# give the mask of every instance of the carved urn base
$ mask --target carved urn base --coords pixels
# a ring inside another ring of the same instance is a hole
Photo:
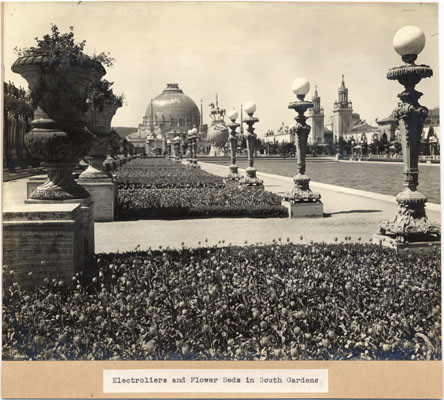
[[[104,156],[86,156],[85,158],[89,165],[87,169],[80,174],[79,179],[102,179],[111,178],[111,174],[104,164],[106,157]]]
[[[238,181],[244,177],[238,172],[238,166],[234,164],[231,164],[229,167],[230,172],[229,173],[225,179],[227,180],[234,181]]]
[[[87,153],[92,140],[92,136],[87,130],[75,130],[69,133],[57,128],[54,121],[43,116],[43,118],[37,118],[32,123],[34,127],[25,137],[25,142],[31,154],[37,159],[42,160],[41,165],[47,167],[48,171],[48,176],[46,181],[32,192],[30,198],[37,200],[63,200],[79,198],[80,199],[87,198],[90,194],[75,182],[72,174],[74,169],[77,165],[79,159]]]
[[[440,240],[441,234],[439,225],[428,221],[425,211],[425,205],[428,199],[420,192],[406,187],[403,192],[399,193],[396,198],[399,205],[398,211],[393,220],[387,221],[383,221],[380,225],[380,233],[395,239],[398,243],[429,241],[435,241]]]
[[[240,185],[255,186],[263,186],[263,180],[260,179],[256,177],[256,169],[253,167],[248,167],[246,170],[246,176],[240,179],[239,182]]]
[[[116,168],[116,164],[115,160],[110,156],[112,155],[108,155],[105,160],[103,164],[108,174],[112,174],[112,172],[114,172]]]
[[[293,179],[295,185],[291,191],[287,193],[283,196],[285,201],[288,201],[293,204],[300,203],[313,203],[320,202],[321,197],[319,193],[312,192],[309,186],[310,179],[307,175],[297,174]]]
[[[48,172],[48,176],[45,182],[39,186],[31,193],[30,198],[36,200],[56,200],[79,199],[88,198],[90,195],[85,189],[74,181],[73,175],[73,171],[76,166],[76,163],[46,162],[42,162],[42,166],[47,167]]]

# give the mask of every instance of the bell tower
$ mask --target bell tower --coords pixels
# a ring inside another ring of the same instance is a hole
[[[315,86],[315,92],[312,98],[313,108],[309,110],[308,116],[312,119],[311,125],[311,129],[308,140],[310,144],[320,143],[324,143],[324,111],[320,104],[320,98],[317,90],[317,86]]]
[[[352,102],[348,98],[348,88],[345,86],[344,75],[342,75],[342,80],[341,85],[338,90],[338,100],[334,102],[333,117],[333,138],[336,143],[343,135],[351,132],[352,124],[352,115],[353,111],[352,106]]]

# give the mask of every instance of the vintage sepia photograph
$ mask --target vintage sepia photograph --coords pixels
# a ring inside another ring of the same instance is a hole
[[[124,2],[69,1],[63,2],[2,2],[2,129],[3,135],[2,224],[2,359],[5,366],[28,362],[113,361],[248,361],[253,369],[256,362],[292,361],[383,361],[436,362],[442,373],[439,39],[438,3],[282,2]],[[291,376],[285,382],[262,377],[296,392],[303,382]],[[109,376],[113,384],[123,384],[126,378]],[[152,376],[142,383],[162,383]]]

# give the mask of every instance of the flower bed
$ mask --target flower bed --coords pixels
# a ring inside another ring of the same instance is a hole
[[[201,170],[188,168],[180,163],[176,163],[163,159],[136,159],[131,161],[123,167],[117,173],[117,179],[119,190],[138,188],[155,188],[159,189],[168,188],[211,187],[223,187],[224,183],[222,178]]]
[[[235,217],[288,217],[288,210],[281,205],[281,197],[257,187],[239,187],[235,185],[225,185],[222,178],[201,170],[186,167],[181,164],[162,159],[136,159],[124,166],[117,174],[118,188],[118,197],[116,218],[121,220],[155,218]]]
[[[90,284],[82,283],[81,275],[75,276],[72,289],[61,290],[66,284],[55,280],[43,287],[30,292],[24,292],[15,284],[3,290],[3,359],[117,359],[140,360],[177,359],[250,360],[261,359],[292,360],[360,359],[367,360],[432,360],[441,359],[440,256],[437,252],[417,257],[396,254],[393,250],[370,244],[299,245],[275,243],[267,246],[221,247],[98,255],[96,261],[97,272]],[[10,270],[6,270],[4,282],[14,278]]]
[[[286,208],[281,206],[281,197],[256,187],[245,187],[229,186],[222,188],[211,187],[207,188],[165,189],[135,188],[127,186],[125,190],[118,190],[118,219],[180,217],[288,217],[288,212]]]

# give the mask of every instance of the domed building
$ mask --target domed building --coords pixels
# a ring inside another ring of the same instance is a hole
[[[145,141],[145,150],[148,155],[161,154],[165,152],[167,140],[172,140],[176,135],[185,140],[187,132],[194,127],[200,129],[201,118],[199,109],[195,102],[180,89],[178,83],[168,83],[166,88],[156,97],[151,101],[146,110],[142,123],[138,126],[138,131],[128,136],[127,139],[130,141],[134,140],[138,142],[139,146],[142,139]]]

